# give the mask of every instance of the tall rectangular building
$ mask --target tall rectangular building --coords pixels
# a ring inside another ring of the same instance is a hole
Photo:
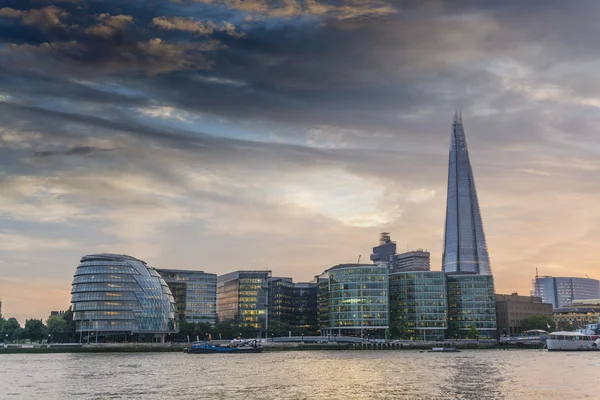
[[[230,322],[239,326],[247,326],[263,332],[268,328],[269,281],[271,275],[271,271],[238,271],[222,275],[217,277],[217,314],[219,322]]]
[[[294,296],[295,286],[291,278],[273,277],[269,279],[269,302],[268,306],[269,312],[269,323],[278,322],[285,324],[292,324],[294,317]]]
[[[600,298],[600,281],[595,279],[571,277],[558,277],[544,276],[542,277],[536,277],[533,283],[533,295],[542,298],[544,303],[551,303],[554,309],[571,306],[574,300],[578,300],[595,299]]]
[[[452,124],[452,131],[449,160],[446,219],[442,270],[447,273],[462,272],[474,273],[482,275],[492,275],[490,263],[473,173],[471,165],[461,116],[457,113]]]
[[[497,328],[496,321],[495,296],[493,279],[491,275],[481,275],[470,273],[464,274],[447,274],[448,318],[448,332],[451,336],[466,337],[470,328],[474,327],[478,330],[480,338],[487,339],[495,337]]]
[[[292,324],[295,328],[305,331],[309,334],[313,335],[317,334],[318,328],[318,287],[316,282],[299,282],[294,284],[294,318]]]
[[[217,279],[217,275],[201,271],[162,269],[157,269],[157,271],[163,278],[171,290],[176,304],[179,322],[194,323],[207,323],[214,325],[216,321],[216,303],[217,297],[216,293]]]

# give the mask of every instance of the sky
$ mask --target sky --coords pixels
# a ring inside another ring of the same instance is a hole
[[[4,317],[47,319],[50,311],[69,307],[71,279],[82,255],[106,252],[131,254],[158,268],[196,269],[219,274],[242,269],[271,269],[274,276],[287,276],[305,282],[335,264],[366,261],[381,231],[390,231],[400,250],[420,248],[430,250],[432,270],[441,270],[449,141],[454,112],[461,109],[476,182],[497,293],[529,294],[537,268],[540,275],[600,277],[600,184],[600,41],[600,1],[337,0],[0,0],[0,295]]]

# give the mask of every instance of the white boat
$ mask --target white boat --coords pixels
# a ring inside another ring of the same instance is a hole
[[[549,351],[596,351],[600,350],[600,335],[587,331],[581,330],[576,332],[560,331],[549,334],[547,340],[547,347]]]

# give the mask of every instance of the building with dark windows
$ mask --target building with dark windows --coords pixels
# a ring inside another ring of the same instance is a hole
[[[578,300],[595,299],[600,298],[600,281],[595,279],[571,277],[559,277],[545,276],[541,277],[537,276],[533,282],[533,295],[542,298],[543,303],[551,303],[554,309],[572,306],[573,300]]]
[[[269,279],[271,276],[271,271],[238,271],[222,275],[217,277],[217,317],[220,322],[230,322],[239,326],[245,326],[256,329],[258,331],[263,332],[267,330],[268,326]]]
[[[145,262],[127,255],[108,254],[82,256],[73,280],[71,294],[73,317],[77,331],[87,335],[88,340],[93,335],[101,340],[110,341],[127,340],[130,333],[159,335],[164,340],[164,334],[179,332],[176,316],[176,308],[173,296],[167,284],[154,268],[148,266]]]
[[[269,304],[268,309],[269,323],[278,322],[276,323],[290,324],[293,322],[295,310],[294,309],[294,296],[295,286],[291,278],[273,277],[269,279]]]
[[[292,326],[302,332],[306,332],[306,334],[313,335],[317,334],[318,329],[318,287],[316,282],[299,282],[294,284],[294,315],[292,323]]]
[[[442,269],[445,273],[465,272],[486,275],[492,275],[478,199],[461,116],[457,113],[454,118],[452,125],[452,131],[449,160],[446,219]]]
[[[447,274],[448,318],[448,330],[447,335],[451,337],[466,337],[470,328],[475,327],[478,331],[480,339],[495,338],[497,329],[496,318],[494,283],[491,275],[482,275],[471,273],[464,274]]]
[[[419,340],[443,340],[448,326],[447,309],[446,274],[440,271],[413,271],[411,272],[403,272],[391,273],[389,277],[390,317],[390,330],[393,338]],[[409,333],[409,337],[394,337],[397,324],[404,325]]]
[[[522,323],[523,319],[530,316],[538,315],[552,318],[552,305],[547,303],[543,303],[542,298],[533,296],[520,296],[516,293],[509,295],[495,294],[496,306],[496,317],[498,334],[503,335],[512,336],[520,334],[523,330]]]
[[[389,292],[388,267],[384,264],[373,265],[369,264],[340,264],[329,269],[317,277],[318,289],[318,313],[319,325],[322,335],[336,335],[367,336],[373,338],[385,338],[386,330],[389,326]]]
[[[370,257],[371,261],[375,263],[393,263],[393,257],[396,253],[396,242],[391,241],[391,237],[389,232],[381,232],[380,238],[379,245],[373,248],[373,252]]]
[[[216,297],[217,275],[200,271],[162,269],[157,269],[157,271],[163,278],[168,285],[174,297],[177,306],[178,320],[181,323],[208,323],[212,325],[216,324]]]
[[[393,256],[393,265],[390,269],[390,272],[400,272],[423,271],[430,271],[430,253],[421,249],[417,250],[411,251]]]

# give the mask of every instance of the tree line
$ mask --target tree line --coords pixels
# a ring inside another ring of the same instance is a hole
[[[28,319],[22,327],[16,318],[0,318],[0,341],[7,343],[25,340],[29,340],[33,342],[47,341],[50,342],[63,342],[74,341],[75,333],[75,324],[73,321],[73,313],[69,308],[65,313],[49,317],[45,323],[39,319]]]

